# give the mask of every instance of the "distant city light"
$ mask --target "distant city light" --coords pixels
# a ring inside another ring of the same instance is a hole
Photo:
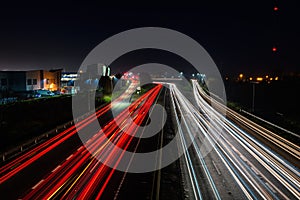
[[[271,83],[271,81],[275,81],[279,80],[279,79],[278,75],[277,77],[272,77],[269,75],[265,75],[256,77],[250,76],[249,77],[244,75],[245,74],[239,74],[238,79],[236,80],[245,82],[247,81],[251,81],[249,82],[255,81],[260,82],[265,81],[269,83]],[[229,80],[229,78],[227,77],[224,79]]]

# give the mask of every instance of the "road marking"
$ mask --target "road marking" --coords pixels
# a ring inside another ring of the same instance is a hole
[[[214,161],[212,161],[213,165],[215,168],[219,176],[220,174],[221,176],[221,173],[219,169],[217,167]]]
[[[99,164],[95,164],[91,170],[90,171],[91,174],[94,170],[98,165]]]
[[[266,186],[274,193],[278,193],[273,189],[275,188],[271,187],[271,185],[267,182],[265,182]]]
[[[32,186],[32,190],[34,190],[37,186],[38,188],[38,184],[39,185],[45,180],[43,179],[37,183],[33,188]]]
[[[52,169],[52,173],[56,171],[57,169],[61,167],[61,165],[58,165],[53,171]]]
[[[260,175],[260,172],[253,166],[251,166],[252,172],[253,170],[256,175]]]
[[[247,163],[248,161],[248,160],[245,156],[241,155],[240,154],[240,158]]]
[[[37,152],[36,151],[32,153],[33,154],[28,155],[28,159],[29,158],[36,154]]]
[[[16,164],[9,169],[12,170],[22,164],[20,162]]]
[[[73,155],[72,153],[66,160],[69,160]]]

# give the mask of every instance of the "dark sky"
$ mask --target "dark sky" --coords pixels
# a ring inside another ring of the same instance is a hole
[[[88,2],[84,1],[67,1],[63,3],[38,3],[23,1],[23,3],[14,2],[9,4],[1,4],[0,9],[0,70],[48,69],[53,68],[63,68],[67,71],[76,71],[86,55],[103,40],[115,34],[128,29],[147,26],[165,27],[179,31],[191,37],[200,43],[212,57],[223,74],[234,74],[242,72],[251,74],[299,71],[300,64],[299,55],[300,44],[299,39],[300,33],[299,18],[299,1],[260,0],[258,1],[200,1],[199,5],[183,4],[148,4],[143,5],[131,4],[104,5],[99,1]],[[278,52],[272,53],[273,44],[277,46]],[[273,8],[276,4],[280,10],[275,14]],[[121,66],[116,66],[113,71],[122,71]],[[124,66],[131,64],[124,61]]]

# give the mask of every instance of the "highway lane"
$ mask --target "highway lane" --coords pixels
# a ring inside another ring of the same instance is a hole
[[[96,111],[96,118],[92,115],[88,117],[77,123],[77,127],[74,125],[66,130],[56,135],[43,143],[19,156],[6,164],[0,168],[0,184],[1,184],[22,170],[26,167],[34,162],[42,156],[56,147],[77,133],[77,131],[82,129],[86,127],[86,126],[94,121],[112,108],[117,109],[121,102],[123,102],[130,97],[133,92],[137,86],[137,82],[133,82],[128,88],[121,96],[116,99],[110,104],[107,105]]]
[[[299,153],[299,147],[287,141],[262,127],[239,115],[208,96],[201,88],[195,80],[193,83],[195,98],[200,109],[204,112],[206,117],[199,117],[207,126],[211,126],[211,130],[208,135],[217,145],[218,150],[226,163],[228,164],[228,168],[241,184],[240,185],[243,189],[249,198],[276,199],[300,199],[299,188],[299,169],[293,165],[252,136],[253,131],[264,136],[284,151],[287,151],[292,156],[298,159]],[[207,102],[213,103],[213,105],[219,109],[226,109],[227,113],[236,120],[239,120],[244,126],[251,127],[252,132],[248,133],[243,130],[218,112]]]
[[[171,96],[173,107],[175,113],[178,130],[180,137],[177,145],[186,150],[186,152],[183,156],[183,162],[182,169],[186,177],[185,190],[189,191],[189,199],[246,199],[246,197],[238,186],[236,182],[228,172],[223,165],[216,168],[216,164],[222,164],[220,158],[218,158],[217,153],[213,148],[214,144],[211,145],[207,140],[207,130],[205,130],[205,124],[201,123],[197,117],[200,113],[178,89],[175,84],[169,84],[172,95]]]
[[[275,133],[259,125],[243,116],[210,97],[206,94],[203,90],[199,89],[199,85],[197,85],[198,91],[205,100],[214,104],[214,108],[219,112],[226,113],[226,117],[233,121],[237,124],[241,126],[248,131],[250,131],[254,137],[256,137],[261,140],[265,143],[277,153],[281,155],[290,162],[298,168],[300,167],[300,157],[299,153],[300,147],[293,143],[287,140]]]
[[[220,178],[232,185],[236,188],[229,191],[232,198],[239,193],[244,193],[237,198],[258,199],[299,199],[299,169],[274,152],[248,133],[243,130],[212,107],[208,102],[215,101],[208,97],[202,98],[205,94],[196,81],[193,81],[193,90],[198,108],[194,107],[177,88],[175,84],[170,84],[172,99],[177,118],[177,122],[179,129],[181,148],[186,149],[186,153],[184,157],[186,169],[182,169],[189,178],[193,199],[204,199],[211,198],[215,199],[226,198],[230,199],[226,192],[226,187],[220,183]],[[300,154],[294,144],[284,143],[287,144],[292,157]],[[280,144],[281,147],[287,148],[287,146]],[[187,147],[192,140],[191,147]],[[252,127],[254,122],[251,122]],[[264,128],[261,132],[265,131]],[[212,102],[218,104],[218,102]]]
[[[161,175],[161,171],[147,173],[136,176],[132,176],[134,179],[129,180],[125,173],[123,174],[103,165],[94,158],[101,155],[108,158],[117,164],[117,159],[122,157],[112,146],[105,143],[100,137],[101,133],[96,133],[90,140],[86,141],[90,150],[95,151],[93,155],[79,144],[74,147],[74,142],[72,137],[43,156],[23,170],[29,170],[28,173],[32,175],[33,165],[35,170],[40,174],[28,183],[22,185],[24,189],[21,196],[17,193],[11,197],[15,198],[30,199],[59,198],[67,199],[72,198],[103,198],[105,199],[113,197],[118,187],[122,189],[119,194],[114,197],[120,199],[127,199],[128,193],[127,188],[135,182],[140,183],[140,195],[137,191],[133,191],[130,195],[134,198],[138,196],[145,199],[148,195],[143,192],[149,190],[148,197],[158,198],[166,193],[161,194],[161,185],[164,187],[163,192],[170,192],[169,184],[159,178],[162,176],[168,181],[172,175],[173,177],[178,174],[177,170],[170,175],[169,170],[165,170],[168,174]],[[123,149],[130,148],[132,150],[139,146],[140,150],[145,151],[145,146],[151,147],[152,144],[157,144],[160,148],[166,136],[163,131],[156,136],[161,139],[154,138],[152,142],[146,141],[139,144],[139,141],[135,143],[122,138],[124,134],[120,132],[120,129],[134,131],[129,127],[122,127],[117,131],[113,121],[105,125],[103,129],[107,136]],[[137,124],[144,120],[141,117],[145,118],[148,111],[144,109],[135,102],[128,109],[132,109],[131,118],[136,119]],[[15,180],[24,180],[25,176],[17,177],[21,174],[17,174],[11,179],[6,182],[12,181],[6,188],[8,189],[15,185]],[[41,160],[46,161],[49,166],[40,171],[37,165]],[[180,181],[177,179],[178,188],[173,189],[173,195],[168,195],[169,198],[174,197],[181,199],[181,196],[177,196]],[[127,117],[121,111],[122,120],[116,124],[131,125],[126,121]],[[68,152],[68,156],[56,156],[61,154],[60,151],[64,151]],[[157,97],[153,92],[150,96],[152,101]],[[166,90],[164,90],[163,98],[165,103]],[[161,159],[160,154],[158,154],[158,164]],[[125,178],[125,188],[121,177]],[[144,184],[144,180],[149,180],[149,184]],[[147,105],[149,110],[151,104],[148,101]],[[124,144],[132,144],[127,146]],[[105,149],[105,152],[100,152]],[[152,186],[151,181],[154,183]],[[49,155],[51,158],[49,161]],[[124,195],[124,189],[126,190]]]
[[[165,133],[164,130],[164,125],[163,120],[166,116],[163,115],[165,114],[164,111],[161,117],[161,126],[160,130],[161,130],[158,135],[157,149],[159,149],[158,153],[157,154],[157,160],[156,165],[158,170],[156,170],[154,175],[153,182],[152,186],[151,199],[156,199],[156,200],[160,199],[161,181],[161,177],[162,169],[161,171],[162,159],[162,155],[164,140]],[[165,87],[164,91],[163,100],[163,104],[162,106],[166,108],[166,98],[167,90]],[[159,124],[158,125],[159,127]]]
[[[131,143],[132,138],[125,132],[134,132],[136,126],[125,122],[130,118],[126,114],[128,112],[123,112],[114,120],[118,121],[125,126],[119,128],[113,120],[101,131],[88,140],[86,146],[90,151],[90,152],[85,148],[81,147],[75,152],[74,152],[62,163],[54,169],[53,168],[52,173],[44,178],[33,187],[30,192],[22,198],[27,199],[56,198],[62,198],[67,199],[76,197],[80,199],[85,198],[100,198],[114,173],[115,169],[107,167],[97,160],[100,157],[112,165],[116,166],[120,161],[124,152]],[[149,93],[140,98],[143,100],[133,103],[129,108],[131,117],[134,119],[137,124],[141,123],[149,110],[161,87],[157,87]],[[115,147],[104,139],[108,136],[110,140],[123,149],[120,153]],[[143,103],[143,106],[136,106],[141,103]]]
[[[185,189],[188,189],[188,199],[299,199],[299,168],[286,160],[252,135],[259,134],[264,138],[285,151],[297,162],[299,154],[299,147],[283,139],[234,112],[208,96],[197,83],[193,81],[193,92],[197,105],[195,106],[179,91],[175,84],[167,84],[170,92],[171,106],[179,136],[178,147],[187,150],[180,160],[185,177]],[[134,135],[137,127],[129,123],[128,118],[132,118],[139,126],[147,117],[147,113],[159,94],[161,88],[156,87],[129,106],[130,112],[121,112],[114,121],[108,122],[101,132],[95,130],[90,139],[85,141],[89,151],[75,137],[74,129],[68,130],[50,142],[46,142],[30,153],[29,151],[0,168],[1,194],[5,194],[5,190],[9,190],[14,184],[17,191],[22,191],[22,195],[13,193],[10,197],[29,199],[58,198],[68,199],[77,198],[93,198],[109,197],[118,187],[122,190],[127,173],[121,174],[99,162],[96,158],[101,158],[112,165],[116,166],[121,162],[123,153],[127,148],[136,151],[140,140],[134,140],[126,132]],[[157,199],[160,195],[161,170],[154,173],[152,197]],[[160,132],[157,147],[162,147],[164,139],[164,132]],[[113,143],[121,147],[124,151],[118,151],[104,138],[109,138]],[[95,122],[87,118],[82,123],[82,129]],[[219,113],[223,108],[228,114],[227,118]],[[34,174],[33,178],[23,183],[19,180],[29,179]],[[124,197],[124,194],[114,196],[116,198]],[[103,109],[97,117],[103,116]],[[158,153],[158,166],[161,159]],[[121,106],[116,102],[115,107]],[[244,130],[241,126],[249,128]],[[74,134],[67,138],[68,134]],[[119,128],[117,124],[123,125]]]
[[[131,150],[133,152],[143,153],[144,152],[150,152],[161,149],[156,152],[156,158],[153,162],[153,167],[159,168],[156,171],[144,173],[124,173],[122,183],[116,191],[115,194],[114,199],[164,199],[169,200],[184,199],[181,183],[181,180],[179,162],[177,161],[161,169],[162,164],[164,157],[169,155],[164,154],[162,148],[170,142],[174,137],[175,132],[172,118],[170,96],[169,88],[164,87],[161,92],[157,100],[156,104],[159,104],[165,108],[166,112],[159,116],[150,114],[149,115],[152,124],[153,122],[158,127],[160,131],[151,137],[139,139],[136,148]],[[103,199],[111,198],[110,195]],[[164,117],[166,117],[166,123],[164,123]],[[145,134],[144,131],[142,135],[147,134],[147,130]],[[175,153],[178,150],[173,149]],[[133,161],[135,158],[133,155]]]
[[[68,157],[68,153],[75,149],[82,144],[80,140],[79,140],[75,126],[73,126],[58,134],[41,144],[25,152],[14,159],[7,162],[0,168],[0,192],[4,197],[12,195],[13,199],[17,198],[17,195],[23,193],[26,189],[34,184],[34,182],[44,175],[50,172],[52,167]],[[110,108],[118,110],[123,110],[125,107],[119,102],[127,102],[137,86],[137,82],[133,82],[124,93],[110,104],[103,107],[96,112],[96,117],[90,116],[79,122],[77,128],[82,129],[86,128],[100,117],[103,121],[103,115],[106,115]],[[13,188],[18,192],[14,192],[9,189]]]
[[[114,195],[113,199],[127,199],[131,198],[136,199],[159,199],[160,193],[160,187],[161,169],[153,172],[141,173],[129,173],[125,172],[122,176],[121,182]],[[141,138],[145,133],[145,128],[140,127],[142,130],[140,134],[141,137],[138,138],[134,147],[128,150],[134,153],[150,152],[154,150],[159,149],[162,144],[164,135],[163,132],[163,128],[164,124],[162,122],[158,122],[155,126],[162,126],[159,132],[153,136],[149,138]],[[162,88],[154,104],[158,104],[165,105],[165,98],[167,90],[164,88]],[[151,119],[158,116],[152,116],[152,109],[147,117],[147,118],[143,124],[144,125],[151,123]],[[155,166],[159,165],[161,158],[158,152],[154,165]],[[128,163],[128,168],[131,167],[132,163]],[[131,158],[131,162],[134,160],[134,154]],[[163,119],[163,116],[160,117]]]

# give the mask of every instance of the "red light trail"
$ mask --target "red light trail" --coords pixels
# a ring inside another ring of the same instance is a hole
[[[30,150],[24,154],[18,157],[0,168],[0,184],[1,184],[10,178],[15,175],[47,153],[77,133],[76,127],[79,131],[80,130],[85,127],[92,122],[105,113],[110,110],[111,107],[126,98],[127,98],[130,93],[126,92],[111,103],[103,107],[96,112],[96,117],[92,115],[81,121],[77,123],[77,127],[74,125],[66,130],[60,133],[38,146]],[[133,82],[128,90],[132,90],[136,86],[137,82]]]
[[[96,195],[100,198],[108,184],[115,170],[114,168],[110,168],[100,162],[97,158],[101,158],[106,163],[110,163],[110,166],[117,166],[120,162],[124,153],[132,143],[133,137],[137,131],[137,127],[143,122],[146,116],[162,87],[162,85],[157,85],[129,106],[129,113],[126,109],[113,120],[106,125],[102,130],[97,133],[85,144],[89,151],[83,146],[71,155],[35,186],[31,190],[23,199],[30,199],[34,198],[43,199],[53,198],[57,195],[61,195],[65,199],[71,199],[75,197],[80,199],[85,198],[91,198],[91,196]],[[124,127],[118,127],[117,124],[124,124]],[[130,117],[135,122],[130,124]],[[101,182],[101,188],[97,190],[97,189]],[[107,137],[111,143],[107,142]],[[122,149],[120,152],[117,147]]]

